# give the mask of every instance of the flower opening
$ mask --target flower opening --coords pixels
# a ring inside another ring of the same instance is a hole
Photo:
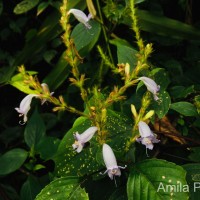
[[[124,167],[118,166],[117,163],[115,156],[113,152],[113,151],[109,145],[105,144],[103,144],[103,156],[104,162],[106,166],[107,169],[106,170],[104,173],[100,173],[103,174],[108,173],[108,175],[112,181],[113,179],[113,177],[116,176],[121,176],[121,173],[120,168],[125,170],[126,166]]]
[[[161,141],[157,139],[156,138],[156,137],[149,127],[145,122],[141,121],[138,124],[140,136],[140,138],[137,138],[137,142],[140,142],[147,147],[145,148],[148,149],[152,150],[153,148],[153,143],[157,143]]]

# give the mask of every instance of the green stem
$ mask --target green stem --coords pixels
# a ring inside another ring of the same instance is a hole
[[[114,62],[111,51],[109,44],[109,40],[106,33],[106,27],[105,29],[103,19],[100,6],[99,1],[100,0],[96,0],[98,10],[102,26],[104,36],[106,44],[107,44],[107,47],[108,53],[112,63],[114,64]],[[99,73],[102,74],[102,73],[103,72]]]

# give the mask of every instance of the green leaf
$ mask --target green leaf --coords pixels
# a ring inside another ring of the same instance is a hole
[[[133,48],[126,40],[118,39],[113,39],[115,40],[111,40],[110,43],[116,45],[117,47],[117,51],[118,63],[129,63],[130,65],[130,69],[131,71],[135,68],[137,61],[136,53],[137,55],[138,51]]]
[[[38,179],[32,176],[29,176],[27,180],[26,180],[22,186],[20,193],[20,200],[34,200],[36,196],[41,190],[42,189],[38,180]]]
[[[56,152],[58,148],[58,146],[60,142],[60,140],[56,138],[52,137],[49,137],[45,136],[47,137],[42,137],[38,142],[36,145],[35,150],[39,153],[41,158],[45,160],[51,159],[54,155]]]
[[[38,5],[37,10],[37,16],[38,16],[49,6],[49,2],[42,2]]]
[[[180,86],[175,86],[171,88],[170,89],[170,94],[173,98],[174,99],[181,98],[185,98],[193,93],[195,93],[196,89],[195,91],[195,87],[196,86],[192,85],[188,87]]]
[[[86,56],[91,50],[94,46],[98,39],[101,31],[101,27],[99,23],[97,21],[91,20],[90,19],[89,23],[92,27],[91,29],[87,29],[82,23],[80,23],[74,28],[72,32],[71,37],[74,41],[76,48],[81,56]]]
[[[39,2],[39,0],[24,0],[22,1],[15,6],[14,11],[15,14],[22,14],[30,10],[36,6]]]
[[[51,60],[56,56],[57,52],[56,50],[50,49],[52,50],[47,50],[44,54],[43,56],[45,61],[48,63],[51,63]]]
[[[26,159],[28,155],[27,151],[26,151],[22,149],[16,148],[17,149],[13,149],[0,156],[0,175],[6,175],[11,173],[15,171],[20,168]]]
[[[66,79],[68,76],[70,72],[70,66],[68,64],[67,60],[65,59],[66,55],[66,51],[64,51],[60,57],[58,61],[55,66],[55,68],[47,75],[43,81],[43,82],[47,83],[49,87],[53,90],[57,89]]]
[[[102,163],[103,165],[102,158],[102,147],[97,141],[97,132],[94,136],[90,141],[90,145],[85,145],[84,149],[79,153],[73,150],[72,145],[75,141],[73,135],[76,132],[82,133],[92,125],[90,120],[81,118],[76,121],[76,125],[71,128],[66,134],[62,140],[59,146],[57,153],[58,154],[54,156],[54,160],[56,164],[56,171],[57,175],[62,177],[69,176],[82,176],[94,173],[103,168]],[[107,139],[109,144],[115,152],[117,157],[123,157],[119,160],[124,160],[123,155],[125,154],[125,150],[127,141],[131,134],[132,127],[131,120],[127,117],[110,110],[107,110],[107,117],[106,130],[108,131],[108,135]]]
[[[199,40],[200,34],[200,30],[192,26],[176,20],[165,17],[166,16],[159,15],[149,11],[138,9],[137,10],[136,16],[137,14],[140,29],[154,34],[163,35],[168,37],[180,39]],[[131,26],[132,22],[132,21],[128,12],[124,15],[124,19],[123,23],[127,24],[127,25]]]
[[[169,92],[163,91],[161,90],[159,93],[158,98],[159,96],[159,100],[157,101],[153,101],[152,106],[156,113],[160,119],[166,115],[170,107],[171,101],[171,99],[168,93]]]
[[[36,146],[34,145],[38,144],[42,137],[45,135],[46,129],[45,125],[41,117],[36,109],[28,122],[26,128],[25,127],[24,138],[26,143],[30,148]]]
[[[190,189],[189,192],[190,190],[190,198],[188,199],[192,200],[195,200],[200,199],[200,189],[199,191],[200,185],[200,164],[196,163],[198,164],[191,163],[193,164],[189,164],[183,165],[183,168],[187,171],[187,175],[186,179]]]
[[[14,75],[11,79],[9,83],[14,87],[15,87],[19,90],[27,94],[37,94],[39,93],[35,90],[32,90],[29,86],[29,85],[24,83],[24,79],[22,74],[21,73],[17,73],[19,74]],[[30,71],[26,71],[31,75],[37,74],[37,72]]]
[[[170,199],[177,200],[184,199],[188,199],[188,194],[189,188],[186,192],[187,183],[185,179],[186,173],[183,168],[170,162],[164,160],[150,159],[141,162],[134,165],[132,169],[128,179],[127,188],[128,200],[147,200],[151,199],[156,200]],[[174,189],[172,193],[170,186],[171,185]],[[183,192],[183,187],[185,189]]]
[[[48,200],[46,199],[61,200],[67,199],[74,200],[89,200],[88,194],[86,193],[84,189],[81,188],[77,178],[73,177],[68,177],[64,178],[60,178],[53,181],[42,190],[37,196],[35,200]]]
[[[174,103],[170,105],[170,109],[172,109],[185,116],[197,116],[198,114],[196,109],[194,105],[188,102],[177,102],[175,103]]]
[[[152,70],[151,73],[153,76],[157,84],[160,85],[160,90],[162,91],[166,90],[170,82],[169,76],[168,75],[165,69],[161,68],[156,68]]]
[[[84,148],[82,152],[81,153],[77,153],[77,152],[73,150],[72,145],[74,142],[74,138],[73,134],[78,131],[80,135],[82,133],[91,126],[91,124],[90,120],[87,120],[82,123],[74,127],[68,131],[62,140],[60,144],[56,155],[55,156],[54,160],[56,164],[56,170],[55,170],[58,175],[63,177],[66,176],[83,176],[83,175],[92,173],[98,170],[99,170],[100,166],[96,161],[95,157],[99,147],[97,146],[91,145],[87,148]],[[94,140],[94,137],[91,139]]]

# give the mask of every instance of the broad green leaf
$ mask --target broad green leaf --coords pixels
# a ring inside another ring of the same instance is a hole
[[[73,134],[76,132],[82,133],[91,126],[92,126],[91,121],[87,119],[85,120],[81,118],[79,123],[74,126],[66,134],[60,144],[56,155],[55,156],[54,160],[56,164],[56,173],[60,176],[83,176],[87,174],[91,174],[99,170],[104,168],[102,160],[102,146],[98,143],[97,138],[97,132],[90,141],[90,145],[85,145],[84,149],[79,153],[75,152],[72,147],[74,140]],[[108,132],[107,140],[109,144],[113,149],[116,154],[116,157],[120,157],[120,160],[124,160],[124,157],[127,140],[128,140],[131,134],[132,127],[131,120],[125,116],[119,114],[113,111],[108,110],[107,117],[106,129]]]
[[[189,194],[190,198],[188,199],[193,200],[195,200],[200,199],[200,172],[199,174],[200,170],[200,165],[198,162],[197,164],[191,163],[193,164],[189,164],[183,165],[183,168],[187,171],[187,175],[186,179],[188,183],[190,190],[189,190],[190,192]]]
[[[19,90],[27,94],[38,94],[38,92],[37,91],[30,88],[29,85],[24,83],[24,79],[22,74],[18,73],[19,74],[14,75],[11,79],[9,83],[14,87],[15,87]],[[31,75],[37,74],[37,72],[26,71]]]
[[[36,196],[41,190],[42,189],[39,182],[37,178],[32,176],[29,176],[27,180],[26,180],[22,186],[20,193],[20,200],[34,200]]]
[[[162,35],[173,38],[184,39],[195,40],[199,40],[200,34],[200,30],[192,26],[176,20],[168,18],[164,16],[155,14],[155,13],[149,11],[138,9],[137,10],[136,16],[137,14],[140,29],[155,34]],[[124,19],[123,23],[127,24],[127,25],[131,26],[132,22],[131,17],[130,19],[129,13],[124,14]]]
[[[56,152],[60,141],[59,140],[59,139],[53,137],[45,136],[47,137],[42,137],[38,142],[36,145],[35,150],[39,153],[41,158],[45,160],[51,159],[53,157]]]
[[[190,95],[196,91],[195,88],[195,87],[196,86],[192,85],[188,87],[180,86],[175,86],[171,88],[170,89],[170,94],[173,98],[174,99],[181,98],[185,98],[189,95]]]
[[[24,136],[25,141],[26,143],[30,148],[36,146],[34,145],[38,144],[42,137],[45,135],[46,129],[45,125],[41,117],[36,109],[30,119],[29,119],[25,129]]]
[[[156,83],[159,85],[160,85],[160,90],[162,91],[166,90],[168,85],[169,85],[170,81],[168,74],[165,69],[161,68],[156,68],[152,70],[151,73],[152,74],[154,78]]]
[[[17,149],[13,149],[0,156],[0,175],[6,175],[11,173],[15,171],[20,168],[26,159],[28,155],[27,151],[26,151],[22,149],[16,148]]]
[[[91,144],[90,145],[89,147],[83,149],[83,151],[79,153],[73,150],[72,145],[74,142],[74,138],[73,134],[78,131],[79,133],[80,134],[84,132],[85,130],[91,126],[91,121],[87,120],[71,129],[68,131],[62,140],[60,144],[56,155],[55,156],[54,160],[56,164],[56,172],[58,175],[63,177],[68,176],[82,176],[88,174],[90,174],[98,170],[99,170],[100,166],[96,161],[95,156],[96,158],[96,153],[99,147],[97,145],[95,146]],[[95,140],[93,136],[92,140]]]
[[[158,98],[159,96],[159,100],[157,101],[153,101],[152,106],[156,113],[160,119],[166,115],[170,107],[171,101],[171,99],[168,93],[169,92],[163,91],[161,90],[159,93]]]
[[[111,40],[110,43],[116,45],[117,47],[117,51],[118,63],[129,63],[130,65],[131,72],[135,67],[137,62],[137,59],[136,54],[139,52],[132,47],[131,46],[127,41],[120,39],[113,39],[115,40]]]
[[[185,116],[197,116],[198,114],[196,109],[194,105],[188,102],[177,102],[175,103],[174,103],[170,105],[170,109],[172,109]]]
[[[186,173],[183,168],[173,163],[162,160],[152,159],[148,159],[134,165],[132,169],[128,179],[127,188],[128,200],[147,200],[154,199],[152,200],[174,199],[172,200],[188,199],[188,195],[189,189],[187,183],[185,179],[186,177]]]
[[[81,56],[86,56],[91,50],[94,46],[98,39],[101,31],[101,27],[99,23],[97,21],[91,20],[90,19],[89,24],[90,24],[92,28],[91,29],[87,29],[82,23],[80,23],[74,28],[72,32],[71,37],[74,41],[76,49],[77,49]]]
[[[60,178],[53,181],[42,190],[37,196],[35,200],[63,200],[67,199],[74,200],[89,200],[88,194],[86,193],[84,189],[81,188],[77,178],[73,177],[68,177],[64,178]]]
[[[14,11],[15,14],[22,14],[30,10],[36,6],[39,2],[39,0],[24,0],[22,1],[15,6]]]

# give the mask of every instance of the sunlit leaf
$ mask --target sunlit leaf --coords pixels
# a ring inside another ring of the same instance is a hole
[[[35,199],[36,200],[45,200],[49,199],[58,200],[64,199],[77,200],[89,200],[88,195],[85,191],[85,190],[81,188],[77,178],[73,177],[67,177],[65,178],[60,178],[53,181],[48,185],[39,193]]]
[[[39,0],[24,0],[22,1],[15,6],[14,11],[15,14],[22,14],[30,10],[36,6],[39,2]]]
[[[189,188],[187,188],[187,183],[185,179],[186,177],[186,173],[183,168],[170,162],[163,160],[152,159],[146,160],[141,162],[134,165],[132,169],[128,179],[127,188],[128,200],[147,200],[152,199],[157,200],[170,199],[177,200],[184,199],[188,199]],[[171,189],[170,184],[172,187]]]
[[[15,87],[19,90],[27,94],[38,94],[38,92],[37,91],[30,88],[29,85],[24,83],[24,79],[22,74],[19,73],[19,74],[14,75],[11,79],[9,83],[14,87]],[[37,74],[37,72],[34,72],[26,71],[31,75]]]

